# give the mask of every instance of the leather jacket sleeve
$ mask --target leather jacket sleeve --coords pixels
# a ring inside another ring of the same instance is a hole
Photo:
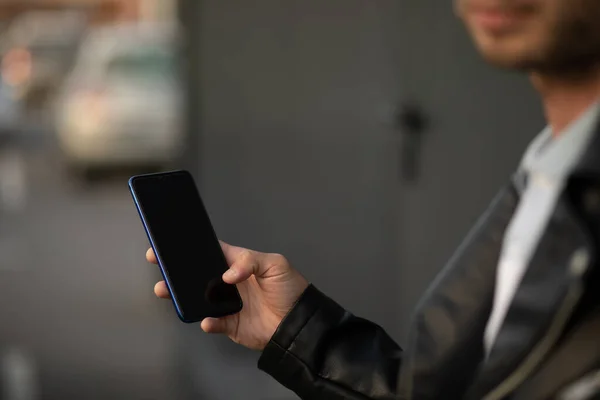
[[[271,340],[264,350],[258,364],[259,368],[269,374],[303,399],[317,400],[324,399],[333,400],[340,399],[396,399],[402,358],[402,350],[378,325],[353,315],[311,285],[307,289],[281,324]]]

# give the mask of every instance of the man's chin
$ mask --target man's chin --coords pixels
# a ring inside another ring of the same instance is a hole
[[[500,69],[517,71],[522,72],[527,72],[536,69],[536,63],[531,60],[531,59],[523,57],[518,57],[513,54],[508,54],[496,52],[491,52],[481,51],[484,60],[490,65]]]
[[[487,64],[499,69],[527,73],[538,73],[543,75],[556,76],[560,76],[570,79],[585,79],[591,75],[597,74],[600,69],[600,56],[578,57],[566,57],[562,59],[558,58],[545,59],[529,57],[516,57],[513,55],[482,52],[483,58]]]

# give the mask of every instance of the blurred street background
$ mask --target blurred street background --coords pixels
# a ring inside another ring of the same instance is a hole
[[[127,173],[166,168],[176,160],[182,127],[179,114],[181,92],[177,75],[176,3],[162,0],[84,1],[16,1],[0,1],[0,54],[1,58],[0,111],[0,390],[1,399],[146,399],[185,398],[183,387],[177,380],[176,327],[166,308],[154,299],[150,289],[158,276],[141,258],[146,244],[124,183]]]
[[[28,1],[0,2],[1,33],[0,134],[0,372],[0,394],[5,400],[64,399],[147,399],[186,398],[184,379],[178,370],[176,325],[165,306],[152,297],[151,287],[158,278],[157,271],[144,264],[143,253],[147,246],[125,185],[127,174],[173,167],[182,141],[180,82],[178,78],[176,3],[163,0],[83,1]]]
[[[132,399],[290,400],[296,397],[256,369],[257,354],[178,322],[170,303],[157,300],[151,291],[160,274],[143,259],[148,244],[126,186],[130,174],[186,167],[194,173],[219,236],[235,244],[284,254],[315,284],[357,314],[377,321],[402,343],[413,305],[480,213],[514,168],[526,143],[543,127],[537,100],[523,77],[494,71],[480,61],[448,4],[433,0],[258,0],[0,0],[0,400]]]

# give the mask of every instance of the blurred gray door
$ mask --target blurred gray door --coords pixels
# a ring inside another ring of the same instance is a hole
[[[199,163],[199,179],[218,233],[225,240],[259,249],[284,253],[313,281],[346,305],[381,322],[389,321],[394,312],[383,297],[373,293],[394,289],[396,269],[394,232],[396,203],[395,190],[398,186],[396,136],[390,115],[398,90],[398,74],[391,60],[382,21],[388,9],[381,3],[358,0],[320,1],[206,1],[202,18],[204,38],[202,42],[202,125]]]
[[[396,135],[391,116],[398,91],[398,75],[390,55],[383,21],[392,3],[357,0],[230,1],[206,0],[199,16],[202,31],[200,44],[201,76],[198,89],[202,96],[198,176],[202,192],[219,236],[232,243],[263,250],[283,253],[313,282],[337,300],[357,313],[378,321],[391,330],[396,329],[397,309],[393,295],[399,289],[396,253],[397,201],[395,191],[398,186]],[[256,356],[213,338],[205,338],[195,353],[205,361],[196,361],[198,390],[208,398],[285,399],[278,384],[256,370]]]
[[[494,73],[478,59],[458,22],[452,16],[450,4],[440,5],[438,0],[400,1],[331,0],[247,1],[204,0],[199,20],[201,69],[196,89],[201,95],[197,177],[219,237],[235,244],[283,253],[314,283],[352,311],[380,323],[400,340],[415,301],[515,164],[521,148],[538,127],[538,111],[524,80]],[[194,343],[195,382],[206,398],[285,399],[277,385],[255,369],[256,356],[216,338],[199,338],[194,331],[184,346]],[[396,116],[406,100],[414,102],[429,122],[422,134],[422,149],[414,157],[417,172],[415,181],[404,180],[402,148],[407,132]]]

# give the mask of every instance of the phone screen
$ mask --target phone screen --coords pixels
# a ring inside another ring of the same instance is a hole
[[[241,299],[235,286],[224,283],[222,277],[228,266],[192,176],[186,171],[173,172],[133,177],[130,181],[130,188],[168,286],[180,319],[186,322],[196,322],[208,317],[220,317],[238,312],[242,308]]]

